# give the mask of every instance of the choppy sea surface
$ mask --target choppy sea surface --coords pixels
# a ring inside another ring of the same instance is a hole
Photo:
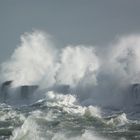
[[[140,140],[140,122],[137,115],[132,113],[126,114],[118,110],[104,109],[100,108],[96,106],[81,106],[78,102],[75,96],[69,94],[67,95],[57,94],[53,92],[49,92],[46,94],[46,98],[39,100],[35,103],[27,106],[15,107],[10,106],[6,104],[0,104],[0,140],[42,140]]]

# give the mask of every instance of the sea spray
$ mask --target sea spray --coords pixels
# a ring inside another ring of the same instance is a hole
[[[69,85],[73,87],[77,86],[80,82],[80,84],[86,80],[87,81],[91,80],[90,81],[90,82],[92,85],[96,84],[96,76],[99,66],[99,61],[96,55],[95,50],[93,47],[91,47],[80,45],[82,46],[78,45],[80,46],[68,46],[63,49],[62,48],[62,53],[59,55],[61,56],[60,61],[60,68],[58,69],[56,77],[58,85],[59,84],[64,84]],[[86,84],[86,83],[87,82],[83,83]]]
[[[21,43],[14,52],[11,57],[11,59],[6,62],[2,63],[1,68],[1,80],[3,81],[7,81],[11,80],[14,82],[12,83],[13,87],[17,87],[23,85],[28,85],[39,84],[39,83],[44,77],[44,75],[47,79],[46,87],[54,83],[54,76],[55,70],[54,61],[55,51],[53,50],[53,46],[49,39],[49,37],[48,35],[44,33],[39,31],[36,31],[32,33],[26,33],[21,36]]]
[[[11,80],[13,81],[12,83],[13,87],[16,87],[24,85],[33,85],[37,84],[41,86],[40,87],[44,85],[44,88],[52,86],[55,84],[63,84],[72,86],[76,86],[81,80],[86,78],[89,77],[90,81],[92,76],[92,84],[96,84],[96,73],[99,67],[99,63],[93,47],[85,46],[84,45],[78,46],[68,46],[64,48],[61,50],[56,49],[52,44],[49,38],[49,35],[44,33],[40,31],[36,31],[31,33],[26,33],[21,36],[21,43],[14,52],[11,57],[11,59],[6,62],[2,63],[1,68],[1,80],[2,82]]]

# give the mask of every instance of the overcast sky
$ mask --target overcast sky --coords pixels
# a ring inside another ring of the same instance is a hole
[[[1,62],[9,58],[13,51],[20,42],[20,35],[26,32],[30,32],[34,29],[40,29],[47,32],[52,35],[59,45],[58,46],[64,46],[68,44],[80,44],[95,45],[99,45],[103,47],[117,36],[119,36],[136,33],[140,33],[140,0],[0,0],[0,62]]]

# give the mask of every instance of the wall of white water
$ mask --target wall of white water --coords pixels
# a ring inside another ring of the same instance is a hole
[[[140,82],[140,77],[139,79],[140,71],[140,35],[132,35],[125,37],[121,37],[104,48],[96,46],[76,45],[77,46],[69,45],[58,49],[56,44],[55,46],[51,40],[51,38],[48,34],[41,31],[33,31],[35,32],[25,33],[21,36],[21,43],[13,53],[9,60],[1,64],[1,68],[0,79],[1,83],[9,80],[13,80],[12,86],[16,87],[24,85],[39,85],[41,89],[64,85],[69,85],[71,93],[77,94],[80,99],[85,103],[96,103],[99,99],[103,102],[115,102],[110,98],[113,97],[117,101],[116,97],[121,99],[121,94],[127,89],[129,85]]]

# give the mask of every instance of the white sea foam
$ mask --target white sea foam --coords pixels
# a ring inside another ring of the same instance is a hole
[[[46,132],[44,135],[42,131],[41,133],[41,129],[35,122],[35,121],[30,118],[28,118],[24,123],[21,128],[15,129],[13,133],[13,136],[9,138],[11,139],[9,140],[18,140],[22,139],[29,140],[31,139],[36,140],[94,140],[92,139],[97,140],[106,140],[106,139],[100,136],[96,133],[93,131],[86,130],[85,132],[78,136],[68,136],[67,133],[61,132],[61,131],[57,133],[54,133],[54,132],[50,130],[46,130]]]
[[[20,121],[24,121],[25,120],[25,116],[23,114],[19,113],[9,106],[4,105],[0,104],[0,121],[12,120],[15,121],[13,120]]]
[[[96,132],[91,131],[93,132],[86,130],[88,131],[86,131],[80,136],[72,137],[68,137],[61,133],[59,133],[55,134],[55,136],[51,139],[54,140],[107,140],[105,138],[98,136],[99,135],[94,133]]]
[[[78,102],[75,96],[73,95],[68,94],[66,95],[55,93],[53,91],[49,91],[46,95],[46,102],[47,106],[52,106],[50,107],[54,106],[53,107],[55,106],[60,107],[64,110],[62,111],[66,111],[67,113],[76,114],[89,116],[98,117],[100,118],[101,116],[101,111],[99,107],[92,106],[84,107],[86,106],[81,106]]]
[[[113,117],[106,123],[109,124],[120,126],[124,125],[129,123],[129,119],[128,121],[127,117],[125,113],[123,113],[119,115],[113,118]]]
[[[36,140],[43,140],[45,139],[41,137],[38,132],[40,131],[38,131],[39,127],[32,118],[28,117],[30,118],[27,118],[21,127],[22,128],[18,128],[13,131],[13,137],[12,135],[10,139],[13,140],[18,140],[22,139],[31,140],[31,139]]]

